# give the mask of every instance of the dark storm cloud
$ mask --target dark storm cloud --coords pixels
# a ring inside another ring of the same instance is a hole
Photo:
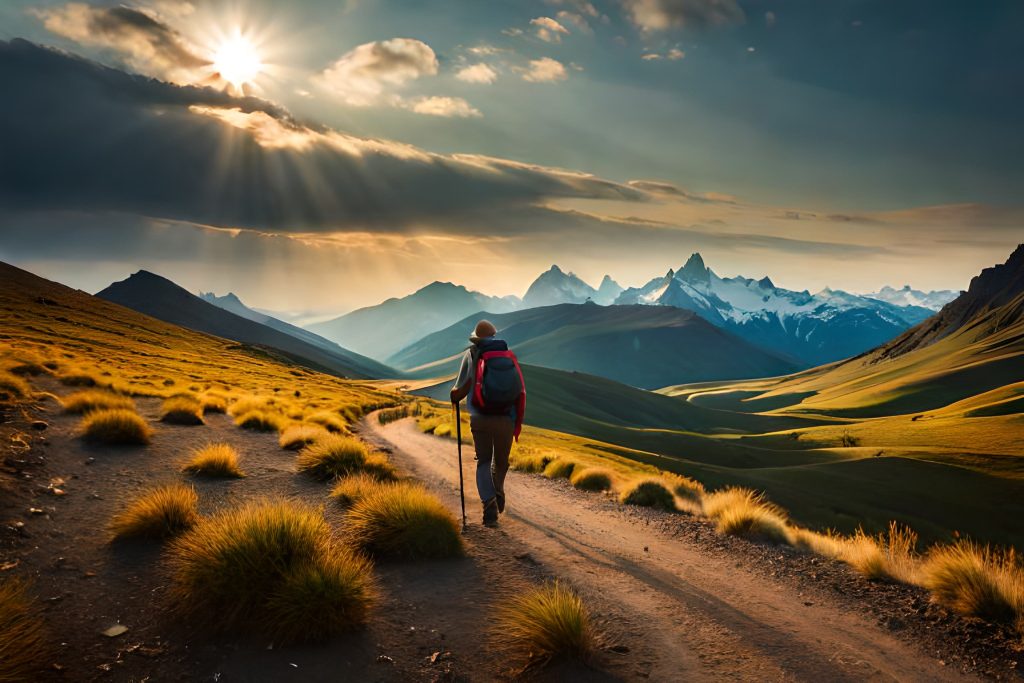
[[[0,91],[9,94],[0,113],[0,200],[11,210],[116,211],[213,225],[273,231],[394,230],[433,224],[456,232],[487,228],[473,217],[529,207],[550,198],[586,198],[644,200],[648,195],[634,188],[583,174],[474,155],[440,155],[392,142],[357,138],[298,124],[281,109],[255,98],[235,98],[213,89],[177,86],[136,76],[20,40],[0,44]],[[546,225],[518,224],[515,232],[552,227],[550,220]]]

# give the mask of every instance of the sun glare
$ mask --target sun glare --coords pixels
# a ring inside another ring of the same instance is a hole
[[[224,81],[239,89],[246,85],[251,84],[262,71],[264,66],[256,47],[248,38],[237,31],[233,36],[225,39],[217,48],[213,56],[213,67]]]

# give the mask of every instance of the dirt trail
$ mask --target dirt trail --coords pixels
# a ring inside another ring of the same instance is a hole
[[[970,679],[879,626],[869,614],[854,611],[814,587],[811,579],[801,588],[760,575],[735,559],[674,538],[642,515],[628,514],[601,496],[573,491],[568,485],[510,471],[508,483],[509,508],[497,533],[512,550],[526,551],[548,571],[569,580],[605,614],[624,643],[647,645],[639,675],[654,680],[710,680],[949,681]],[[459,506],[455,442],[420,433],[410,418],[382,427],[373,418],[366,423],[366,437],[393,450],[392,458],[434,488],[454,510]],[[478,525],[478,506],[472,484],[475,464],[471,452],[463,454],[470,521]]]

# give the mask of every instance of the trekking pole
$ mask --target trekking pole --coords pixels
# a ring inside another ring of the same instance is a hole
[[[458,462],[461,506],[462,516],[462,533],[466,533],[466,515],[465,506],[464,483],[462,459],[461,415],[460,407],[458,402],[454,404],[455,409],[458,458]]]

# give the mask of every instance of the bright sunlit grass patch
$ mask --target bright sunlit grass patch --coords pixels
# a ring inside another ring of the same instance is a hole
[[[318,425],[330,432],[336,434],[348,434],[348,430],[346,422],[340,417],[329,412],[321,411],[313,414],[305,418],[305,421]]]
[[[153,430],[146,421],[133,410],[119,408],[117,409],[103,409],[88,413],[83,419],[79,428],[80,435],[86,440],[96,443],[115,445],[144,445],[148,444],[153,434]]]
[[[703,512],[713,520],[719,533],[778,543],[791,544],[793,538],[785,513],[782,509],[766,500],[763,495],[748,489],[735,487],[714,492],[705,496],[703,500]]]
[[[50,652],[42,616],[37,610],[28,590],[28,584],[18,578],[7,576],[0,580],[0,683],[39,680],[42,670],[48,668]]]
[[[127,507],[113,517],[109,524],[109,529],[114,539],[137,538],[163,539],[183,532],[192,527],[198,519],[198,496],[190,486],[178,483],[150,489],[129,503]]]
[[[576,488],[588,491],[605,491],[612,489],[613,474],[610,470],[601,468],[585,467],[575,467],[570,478],[570,483]]]
[[[542,473],[554,458],[550,455],[540,454],[520,448],[515,450],[510,457],[510,465],[511,469],[527,473]]]
[[[101,409],[120,409],[135,410],[134,402],[130,397],[99,389],[88,389],[75,392],[62,399],[64,412],[71,414],[82,414]]]
[[[361,500],[371,493],[375,492],[383,486],[389,486],[393,483],[389,481],[383,481],[372,475],[365,472],[359,472],[341,478],[337,480],[330,494],[330,498],[342,508],[348,508]]]
[[[655,508],[671,512],[676,512],[675,498],[662,480],[655,478],[639,479],[626,487],[620,495],[620,501],[624,504]]]
[[[547,478],[551,479],[564,478],[569,478],[572,474],[577,464],[575,461],[565,458],[556,458],[546,465],[543,471],[543,475]]]
[[[31,388],[27,382],[20,377],[6,371],[0,373],[0,400],[20,399],[30,396],[32,392]]]
[[[346,527],[354,545],[374,556],[405,559],[445,558],[463,556],[464,550],[457,520],[438,499],[420,486],[403,482],[398,482],[367,491],[349,510]]]
[[[375,595],[371,564],[366,559],[340,546],[332,537],[330,528],[319,511],[289,503],[262,501],[224,510],[199,522],[192,530],[173,541],[169,554],[171,577],[170,596],[180,615],[219,632],[247,631],[269,636],[279,643],[321,641],[337,633],[363,626]]]
[[[192,396],[180,395],[168,398],[163,403],[161,421],[171,424],[186,425],[204,425],[202,401]]]
[[[279,444],[282,449],[291,450],[298,450],[315,442],[325,437],[330,433],[325,428],[320,425],[299,423],[288,426],[281,434],[279,440]]]
[[[223,443],[218,443],[207,445],[195,451],[190,460],[182,469],[183,472],[211,477],[234,478],[240,478],[245,476],[239,465],[239,458],[237,450],[231,445]]]
[[[206,391],[199,397],[202,407],[203,414],[210,413],[226,413],[228,408],[228,398],[225,394],[215,391]]]
[[[697,503],[701,502],[706,492],[704,487],[700,482],[682,475],[670,473],[664,475],[665,480],[670,484],[673,492],[676,496],[682,499]]]
[[[497,650],[506,650],[513,660],[520,663],[524,669],[543,664],[554,659],[563,658],[585,662],[589,661],[599,646],[600,639],[587,606],[575,591],[560,582],[551,582],[520,595],[516,595],[497,607],[491,635]]]
[[[247,412],[240,414],[235,418],[235,424],[240,428],[257,431],[280,431],[288,426],[289,420],[279,413],[267,410],[252,410]]]
[[[328,435],[301,450],[297,458],[297,469],[322,480],[327,480],[361,471],[365,471],[380,479],[394,479],[394,470],[382,455],[371,451],[364,442],[354,437],[335,435]]]
[[[912,530],[892,522],[887,533],[874,537],[867,535],[860,529],[851,537],[846,539],[839,557],[867,578],[875,580],[889,580],[912,584],[917,582],[919,565],[915,553],[918,537]]]
[[[1021,624],[1024,617],[1024,569],[1014,551],[1000,551],[968,542],[961,542],[953,545],[934,546],[927,554],[921,569],[922,584],[931,591],[936,601],[962,614],[996,622]]]

